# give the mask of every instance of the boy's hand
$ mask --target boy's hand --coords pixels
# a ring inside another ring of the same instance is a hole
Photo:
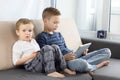
[[[16,65],[22,65],[27,61],[36,57],[37,53],[38,52],[34,52],[28,56],[26,56],[22,58],[18,59],[18,62],[17,60]]]
[[[83,53],[83,55],[87,55],[89,49],[86,49]]]
[[[30,55],[31,59],[32,59],[36,57],[37,53],[38,52],[34,52]]]
[[[74,53],[70,53],[65,55],[64,56],[65,60],[69,60],[67,61],[75,59],[75,54]]]

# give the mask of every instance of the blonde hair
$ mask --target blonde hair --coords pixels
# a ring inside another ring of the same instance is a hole
[[[26,18],[23,18],[19,19],[16,23],[16,30],[19,30],[21,24],[32,24],[34,23],[30,20]]]
[[[60,11],[58,9],[51,7],[49,7],[45,9],[44,10],[42,14],[42,18],[45,19],[43,18],[48,18],[48,19],[52,17],[53,16],[57,16],[61,15]]]

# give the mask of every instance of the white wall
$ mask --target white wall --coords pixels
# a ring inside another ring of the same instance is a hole
[[[49,7],[50,5],[50,1],[52,0],[0,0],[0,20],[15,20],[20,18],[23,17],[35,19],[37,19],[41,18],[41,16],[42,12],[45,7]],[[77,0],[56,0],[57,2],[57,8],[60,9],[61,13],[62,13],[62,17],[71,18],[75,18],[76,4],[75,4]]]
[[[35,19],[40,19],[42,15],[43,14],[41,14],[44,8],[50,6],[50,0],[0,0],[0,20],[16,20],[20,18],[24,18],[22,17],[26,18]]]

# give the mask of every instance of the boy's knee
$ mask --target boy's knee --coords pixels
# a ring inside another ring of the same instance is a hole
[[[79,71],[80,72],[84,72],[88,71],[88,64],[86,60],[80,59],[74,59],[76,60],[72,60],[68,62],[68,67],[72,70]]]
[[[52,47],[50,45],[46,45],[42,48],[47,51],[52,50]]]
[[[59,47],[60,46],[54,44],[50,46],[54,47],[52,48],[58,49]]]
[[[104,48],[105,52],[108,56],[110,59],[111,55],[111,50],[108,48]]]

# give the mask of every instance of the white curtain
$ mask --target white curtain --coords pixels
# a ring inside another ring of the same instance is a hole
[[[18,20],[19,18],[23,18],[36,19],[40,19],[41,18],[43,9],[47,7],[51,6],[51,0],[0,0],[0,20]]]
[[[103,29],[101,30],[108,30],[109,26],[109,15],[110,7],[109,9],[110,0],[79,0],[78,4],[77,17],[77,25],[79,26],[79,30],[94,31]]]
[[[87,30],[88,31],[95,30],[95,7],[94,0],[79,0],[77,4],[78,4],[77,13],[77,24],[79,27],[78,26],[79,30]]]

